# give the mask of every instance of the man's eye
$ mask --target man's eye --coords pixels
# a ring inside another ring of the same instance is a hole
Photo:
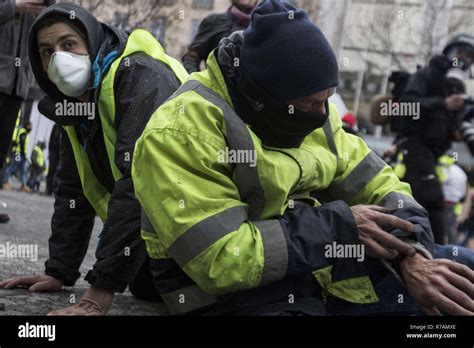
[[[44,57],[50,57],[52,55],[53,51],[54,50],[48,49],[47,50],[43,50],[41,54]]]
[[[73,42],[66,42],[65,44],[65,48],[68,49],[72,49],[75,45],[75,43]]]

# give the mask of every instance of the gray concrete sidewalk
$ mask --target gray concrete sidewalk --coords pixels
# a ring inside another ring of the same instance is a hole
[[[11,219],[9,223],[0,225],[0,245],[5,246],[15,244],[32,244],[38,246],[38,255],[37,262],[26,258],[14,257],[0,257],[0,280],[15,276],[30,275],[44,272],[44,263],[48,256],[48,239],[51,233],[50,224],[53,209],[54,199],[43,195],[11,191],[0,190],[0,202],[5,201],[8,205],[8,212]],[[92,266],[95,260],[94,254],[97,242],[97,237],[102,227],[102,222],[97,218],[88,251],[80,271],[82,275],[74,288],[66,288],[62,291],[57,293],[36,293],[30,294],[26,289],[4,290],[0,289],[0,315],[45,315],[50,311],[71,305],[70,301],[74,296],[77,301],[89,285],[82,278]],[[159,315],[165,312],[162,304],[138,300],[127,291],[123,294],[116,294],[110,315]]]

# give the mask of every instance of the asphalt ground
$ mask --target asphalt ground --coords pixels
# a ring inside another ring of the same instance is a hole
[[[40,194],[25,193],[14,190],[0,190],[0,202],[7,202],[7,210],[11,220],[5,224],[0,224],[0,247],[10,247],[10,252],[0,255],[0,281],[11,277],[38,274],[44,272],[44,264],[48,257],[48,239],[51,233],[50,223],[53,210],[54,198]],[[83,278],[92,267],[95,260],[94,253],[102,226],[102,222],[97,217],[87,253],[80,270],[81,276],[74,287],[64,287],[62,291],[55,293],[30,293],[25,289],[4,290],[0,288],[0,315],[45,315],[51,311],[72,305],[73,300],[78,301],[89,285]],[[127,290],[124,294],[116,294],[109,315],[159,315],[164,313],[163,305],[159,303],[144,301],[137,299]],[[17,249],[19,245],[31,245],[32,254],[14,255],[12,245]],[[37,249],[37,261],[34,256]]]

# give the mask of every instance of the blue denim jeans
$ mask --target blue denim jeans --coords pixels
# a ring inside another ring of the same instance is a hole
[[[12,161],[7,168],[5,174],[3,181],[5,183],[9,182],[9,180],[12,174],[19,170],[20,172],[20,178],[19,178],[22,186],[26,186],[28,161],[27,162],[26,156],[22,155],[20,156],[19,160],[16,160],[15,155],[12,156]]]
[[[397,280],[393,274],[387,272],[385,268],[378,260],[370,259],[366,259],[366,265],[376,292],[379,298],[378,303],[368,304],[354,304],[329,296],[326,308],[328,315],[424,315],[412,298],[405,287]],[[468,249],[458,246],[450,245],[447,246],[435,245],[433,252],[434,258],[446,258],[463,264],[474,270],[474,253]]]
[[[30,167],[30,175],[27,182],[28,187],[33,191],[38,191],[39,189],[40,183],[40,179],[43,171],[42,168],[34,167]]]

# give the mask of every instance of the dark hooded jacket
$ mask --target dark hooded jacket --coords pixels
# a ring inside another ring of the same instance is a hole
[[[84,145],[94,173],[101,183],[111,194],[108,209],[108,217],[101,233],[96,253],[97,260],[92,270],[85,277],[93,286],[123,292],[134,279],[146,255],[145,245],[140,236],[141,207],[135,196],[130,171],[134,146],[152,114],[180,85],[171,69],[143,53],[135,53],[122,62],[117,69],[114,82],[116,139],[115,163],[124,176],[115,183],[105,146],[100,117],[90,120],[80,117],[55,116],[55,103],[67,100],[74,101],[74,98],[63,95],[49,79],[42,67],[36,40],[38,28],[45,17],[64,17],[67,23],[70,11],[74,11],[75,17],[73,28],[80,29],[85,36],[92,64],[96,59],[101,66],[104,57],[115,50],[120,57],[125,47],[128,37],[126,33],[102,23],[80,6],[70,3],[61,3],[47,9],[36,20],[30,32],[29,46],[31,65],[38,83],[47,96],[38,107],[44,115],[60,125],[74,125],[80,142]],[[49,241],[50,258],[46,262],[46,273],[62,280],[65,286],[72,286],[80,275],[79,268],[87,251],[96,213],[83,193],[70,141],[63,130],[60,146],[60,161],[55,192],[55,202],[52,220],[52,234]],[[95,102],[96,115],[100,115],[97,106],[100,89],[91,87],[92,102]],[[105,68],[101,72],[93,70],[93,78],[99,74],[100,82],[108,72]]]
[[[33,81],[33,77],[28,60],[28,48],[27,41],[28,32],[34,20],[33,16],[29,14],[21,14],[16,12],[15,4],[15,0],[0,0],[0,93],[16,96],[26,99],[31,85]],[[53,4],[55,0],[44,0],[43,3],[46,6]],[[16,60],[19,58],[22,64],[18,66]]]
[[[400,102],[415,102],[420,104],[420,119],[417,120],[407,117],[403,119],[400,137],[409,138],[414,137],[421,140],[426,146],[431,147],[435,157],[442,155],[451,145],[453,139],[455,122],[455,118],[452,112],[448,111],[444,103],[444,99],[450,94],[449,88],[449,84],[446,74],[450,66],[449,60],[443,55],[439,55],[432,58],[429,65],[419,70],[411,77],[400,98]]]
[[[200,70],[200,64],[203,60],[205,61],[211,52],[218,47],[220,40],[228,36],[234,32],[247,28],[240,23],[233,20],[232,14],[228,10],[226,13],[216,14],[212,14],[203,19],[199,26],[196,34],[186,53],[182,58],[183,64],[189,74]]]

